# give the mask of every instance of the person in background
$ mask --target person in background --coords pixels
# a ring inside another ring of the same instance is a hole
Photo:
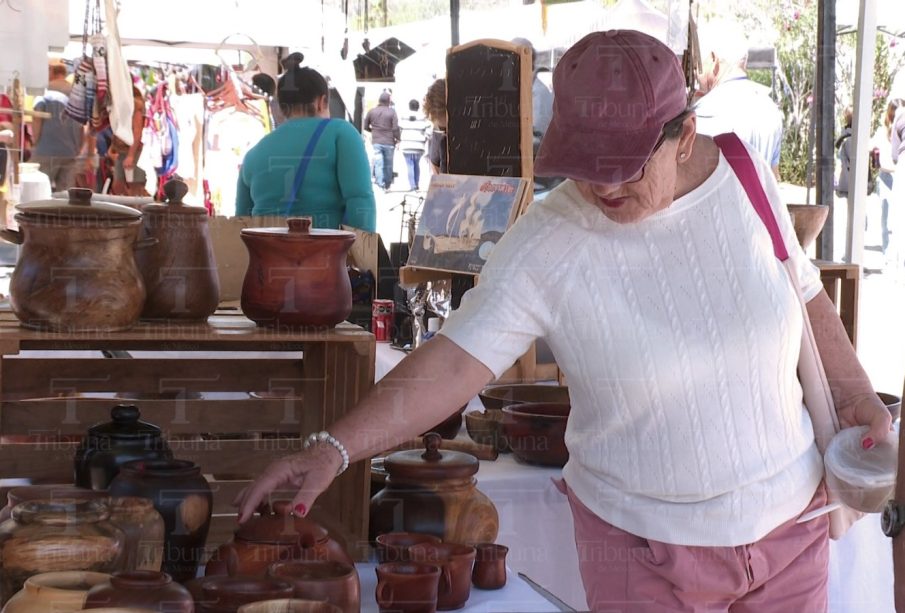
[[[330,120],[327,82],[321,74],[307,66],[288,69],[280,78],[277,87],[278,102],[287,120],[246,153],[240,172],[237,187],[236,215],[262,215],[311,216],[316,228],[338,228],[342,223],[374,233],[376,226],[376,207],[370,180],[367,155],[360,135],[351,123],[337,119]]]
[[[137,165],[143,150],[142,136],[146,117],[146,106],[143,94],[134,84],[132,88],[133,100],[132,131],[133,141],[131,145],[113,135],[108,155],[113,160],[113,179],[110,194],[132,196],[148,196],[146,172]],[[96,139],[92,139],[94,145],[96,146]]]
[[[552,118],[553,94],[547,86],[538,78],[537,57],[537,52],[530,40],[520,37],[512,39],[512,43],[529,47],[531,51],[533,82],[532,80],[532,98],[533,132],[535,139],[540,140],[547,129]]]
[[[890,194],[890,253],[889,257],[898,270],[903,267],[905,254],[905,201],[905,99],[893,99],[888,105],[886,120],[889,127],[891,160],[894,166],[894,177]]]
[[[446,133],[448,119],[446,105],[446,81],[441,78],[434,81],[429,87],[423,101],[423,108],[425,115],[431,123],[433,128],[429,138],[428,155],[432,170],[434,174],[447,172],[447,138]]]
[[[378,105],[367,113],[364,120],[363,129],[371,133],[371,142],[373,147],[374,163],[374,171],[377,184],[385,192],[389,190],[394,180],[394,159],[395,149],[401,137],[397,114],[391,105],[391,94],[385,90],[379,96]]]
[[[55,193],[75,186],[75,178],[79,168],[79,157],[87,138],[86,127],[77,122],[64,113],[72,87],[66,79],[68,72],[66,66],[61,63],[50,63],[49,68],[49,81],[45,94],[37,99],[34,106],[35,111],[49,113],[51,118],[34,117],[33,122],[34,144],[31,161],[40,164],[40,170],[50,178],[52,188]]]
[[[842,426],[869,426],[860,437],[865,450],[888,437],[892,419],[860,364],[816,268],[800,246],[770,167],[745,144],[756,188],[762,188],[802,287],[807,313],[746,190],[713,139],[697,134],[681,65],[668,46],[638,31],[617,30],[589,34],[566,51],[554,73],[554,115],[537,157],[536,173],[568,177],[545,198],[532,203],[494,247],[476,284],[433,339],[410,354],[374,386],[357,407],[315,437],[305,450],[274,462],[235,499],[243,523],[275,488],[294,488],[293,512],[301,517],[350,461],[362,461],[412,438],[447,417],[505,371],[541,337],[547,341],[569,383],[571,407],[564,438],[570,456],[558,485],[571,504],[580,571],[591,610],[629,613],[752,612],[816,612],[827,610],[829,517],[824,514],[798,524],[797,518],[826,506],[823,463],[796,373],[805,316],[812,325]]]
[[[899,99],[890,99],[888,103],[883,123],[877,129],[871,140],[871,147],[879,152],[878,161],[879,166],[876,187],[876,191],[880,201],[881,210],[882,238],[882,252],[886,254],[889,244],[890,234],[889,215],[890,203],[894,180],[895,163],[893,162],[891,145],[892,127],[896,110],[905,105],[905,100]]]
[[[406,161],[410,191],[416,191],[420,189],[420,164],[425,152],[425,147],[430,137],[431,125],[419,112],[420,106],[418,100],[412,99],[409,103],[409,112],[398,121],[401,132],[401,147]]]
[[[699,78],[699,97],[695,107],[698,133],[710,136],[733,131],[744,141],[752,146],[769,165],[778,180],[783,127],[783,114],[772,99],[768,88],[749,79],[747,73],[748,41],[740,25],[735,22],[721,21],[708,23],[700,29],[700,41],[703,70]]]

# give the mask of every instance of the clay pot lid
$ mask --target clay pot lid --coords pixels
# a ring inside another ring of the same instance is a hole
[[[162,434],[161,427],[140,420],[140,411],[136,405],[120,404],[111,408],[111,415],[112,421],[96,424],[88,429],[88,438],[103,439],[125,439],[129,440],[151,438],[160,438]]]
[[[386,457],[384,465],[391,478],[401,478],[411,480],[432,481],[446,479],[465,478],[473,475],[479,470],[479,462],[477,458],[467,453],[455,451],[439,451],[442,439],[438,433],[431,432],[423,436],[426,451],[412,450],[394,452]]]
[[[188,205],[183,202],[183,199],[188,192],[188,187],[185,182],[177,179],[171,179],[164,186],[164,191],[166,198],[166,203],[149,203],[142,206],[142,212],[150,214],[201,215],[207,216],[207,209],[201,206]]]
[[[304,547],[310,547],[329,538],[329,534],[326,529],[313,521],[302,517],[297,517],[291,514],[290,501],[278,501],[269,506],[265,505],[259,509],[259,514],[240,526],[235,532],[236,538],[252,543],[290,545],[299,544]]]
[[[314,239],[319,240],[330,240],[343,239],[354,240],[356,235],[352,232],[341,230],[330,229],[312,228],[312,217],[289,217],[287,221],[287,227],[257,228],[245,228],[239,233],[244,236],[265,237],[274,237],[304,240]]]
[[[141,218],[141,212],[131,207],[123,205],[92,198],[93,192],[89,189],[73,188],[68,190],[69,200],[55,199],[34,201],[17,205],[16,209],[23,215],[71,219],[106,221],[126,221],[137,220]]]

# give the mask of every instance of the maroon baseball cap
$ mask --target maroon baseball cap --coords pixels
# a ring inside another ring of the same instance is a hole
[[[681,66],[675,54],[665,44],[650,36],[631,29],[590,33],[567,50],[558,63],[553,74],[554,103],[552,120],[540,146],[535,161],[535,174],[541,176],[560,176],[597,183],[620,183],[633,177],[650,157],[666,123],[680,115],[687,106],[686,84]]]

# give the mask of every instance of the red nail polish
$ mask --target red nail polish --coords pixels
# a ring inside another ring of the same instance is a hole
[[[294,509],[294,513],[298,516],[302,517],[306,515],[307,511],[307,509],[305,505],[300,503],[301,504],[296,505]]]
[[[870,437],[868,437],[862,440],[862,448],[866,450],[872,449],[875,445],[874,440]]]

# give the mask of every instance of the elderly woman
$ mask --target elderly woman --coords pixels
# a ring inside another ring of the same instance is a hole
[[[276,130],[266,136],[246,154],[238,179],[236,215],[303,215],[312,217],[314,226],[321,228],[338,228],[342,223],[374,233],[376,225],[376,207],[370,180],[369,164],[361,136],[348,121],[330,119],[327,82],[322,75],[309,67],[291,67],[280,77],[277,90],[280,107],[286,119]]]
[[[362,460],[425,430],[466,402],[522,355],[537,338],[546,338],[569,382],[572,409],[565,438],[570,455],[561,484],[571,503],[582,576],[590,609],[627,612],[704,611],[820,611],[826,608],[828,516],[796,524],[797,517],[824,506],[823,466],[796,372],[803,322],[801,304],[742,185],[712,139],[695,134],[695,113],[686,107],[686,84],[676,56],[657,40],[632,30],[590,33],[563,56],[554,72],[554,116],[540,148],[536,171],[569,178],[540,202],[535,202],[495,247],[477,284],[435,338],[402,361],[353,412],[315,439],[305,452],[275,462],[237,500],[243,522],[267,493],[279,487],[296,487],[295,512],[303,515],[346,462]],[[889,432],[890,417],[860,365],[815,269],[798,245],[769,167],[754,154],[753,160],[799,277],[842,423],[870,427],[862,443],[867,448]]]

